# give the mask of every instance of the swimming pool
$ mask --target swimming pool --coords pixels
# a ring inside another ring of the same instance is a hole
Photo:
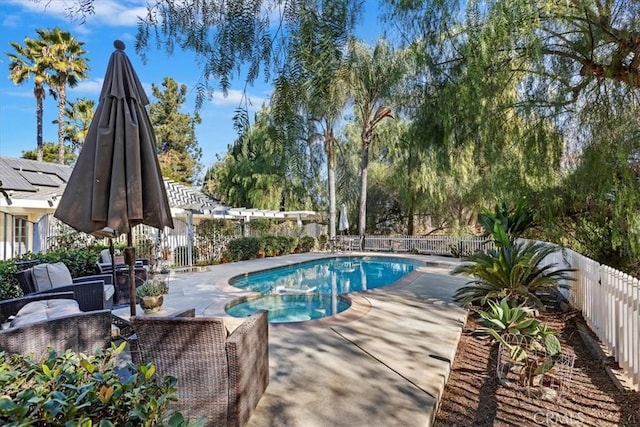
[[[425,265],[415,260],[387,257],[337,257],[322,259],[245,275],[231,279],[230,284],[235,287],[260,293],[261,297],[248,300],[241,300],[230,303],[225,309],[230,316],[243,317],[262,309],[269,310],[270,323],[310,320],[334,315],[348,308],[349,304],[336,297],[341,294],[365,291],[389,285],[415,270],[417,266]],[[322,314],[318,306],[330,308]],[[316,299],[315,305],[311,303],[312,297]],[[332,302],[327,305],[325,298]]]

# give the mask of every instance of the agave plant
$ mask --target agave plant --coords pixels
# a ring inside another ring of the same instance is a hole
[[[570,273],[576,270],[569,268],[558,268],[558,263],[544,263],[545,258],[557,251],[557,247],[549,244],[538,242],[517,242],[491,250],[486,253],[477,253],[465,258],[465,262],[455,268],[451,274],[469,276],[473,278],[455,293],[456,300],[464,304],[477,303],[484,306],[490,298],[498,300],[505,298],[510,301],[512,305],[525,304],[543,310],[544,306],[536,294],[540,291],[567,287],[564,281],[572,280]]]
[[[474,335],[485,336],[491,336],[495,341],[500,341],[501,337],[507,334],[518,335],[530,335],[534,333],[538,330],[539,322],[535,319],[530,317],[525,309],[521,306],[511,307],[506,297],[499,302],[492,300],[488,300],[489,310],[485,311],[481,310],[475,310],[481,316],[477,321],[485,327],[479,328],[474,331]]]
[[[554,332],[545,324],[540,323],[537,319],[530,317],[522,305],[512,307],[506,298],[499,302],[488,300],[489,311],[475,310],[480,316],[478,321],[485,327],[476,329],[474,335],[484,336],[502,344],[508,350],[512,361],[521,363],[520,380],[523,385],[532,386],[536,385],[545,373],[551,370],[560,355],[561,347],[560,343]],[[515,337],[513,341],[505,338],[508,336]]]
[[[485,229],[485,236],[491,235],[496,246],[507,246],[513,243],[517,239],[529,228],[533,225],[533,217],[532,212],[526,207],[526,198],[522,197],[514,208],[508,208],[506,201],[500,204],[496,204],[493,212],[487,209],[483,209],[478,216],[478,223]]]

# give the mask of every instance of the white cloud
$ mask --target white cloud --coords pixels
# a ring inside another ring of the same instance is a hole
[[[11,97],[26,98],[33,98],[34,96],[33,89],[33,85],[28,83],[24,83],[28,89],[22,90],[17,90],[13,91],[13,90],[3,92],[3,96]]]
[[[7,28],[13,28],[17,27],[20,22],[19,16],[15,15],[4,15],[4,16],[2,20],[2,27]]]
[[[98,78],[90,80],[85,80],[78,83],[78,85],[72,88],[69,88],[69,93],[74,95],[78,94],[87,95],[99,95],[101,91],[104,79],[102,78]]]
[[[221,91],[214,92],[210,101],[214,106],[230,107],[237,107],[242,106],[241,103],[244,104],[243,95],[243,91],[233,89],[228,91],[226,98]],[[252,109],[259,109],[268,99],[257,96],[246,94],[247,101]]]
[[[142,17],[146,16],[146,8],[144,0],[94,0],[94,13],[86,15],[86,26],[99,27],[100,25],[117,26],[125,26],[127,27],[136,26],[138,22],[138,16]],[[44,12],[50,15],[54,15],[63,19],[69,19],[68,11],[77,5],[77,0],[41,0],[37,1],[27,0],[2,0],[8,3],[20,7],[25,11],[35,13],[40,13]]]
[[[123,1],[103,0],[94,2],[95,10],[95,14],[86,20],[93,24],[93,18],[102,23],[112,26],[136,26],[139,21],[139,17],[145,17],[147,13],[145,3],[140,1]]]

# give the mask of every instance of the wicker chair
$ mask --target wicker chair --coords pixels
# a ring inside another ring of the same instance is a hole
[[[178,400],[175,408],[191,419],[197,419],[202,416],[206,417],[206,426],[242,426],[246,424],[268,384],[268,332],[267,311],[262,311],[248,318],[228,336],[222,318],[188,317],[137,317],[132,319],[132,324],[137,336],[137,344],[141,360],[154,362],[159,375],[170,375],[177,378]]]
[[[105,299],[104,287],[113,285],[113,277],[109,274],[91,275],[72,279],[72,283],[65,285],[42,291],[38,291],[29,268],[15,273],[18,281],[22,290],[25,295],[36,295],[72,291],[74,294],[74,299],[80,304],[80,310],[86,312],[107,309],[111,309],[113,305],[113,294]]]
[[[104,348],[108,346],[111,338],[111,314],[109,310],[99,310],[101,311],[82,312],[57,318],[37,322],[26,325],[0,330],[0,351],[11,353],[41,355],[49,346],[60,352],[70,349],[76,352],[91,353],[98,348]],[[62,292],[34,295],[15,299],[0,301],[0,322],[5,323],[29,302],[53,299],[74,299],[74,292]]]

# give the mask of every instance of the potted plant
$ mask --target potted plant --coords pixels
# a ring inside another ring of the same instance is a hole
[[[168,293],[168,286],[164,280],[154,278],[146,281],[142,285],[136,289],[136,293],[139,298],[140,305],[143,309],[145,313],[151,313],[159,310],[163,303],[163,295]]]

